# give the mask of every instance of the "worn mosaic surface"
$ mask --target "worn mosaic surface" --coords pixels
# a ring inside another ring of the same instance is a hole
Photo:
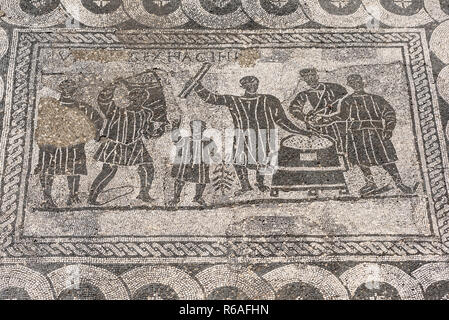
[[[449,230],[447,125],[449,118],[449,1],[443,0],[306,0],[0,0],[0,116],[2,121],[0,147],[0,299],[447,299],[449,295]]]

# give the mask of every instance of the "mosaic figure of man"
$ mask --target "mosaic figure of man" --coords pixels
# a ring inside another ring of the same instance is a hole
[[[44,191],[44,201],[43,206],[48,207],[56,207],[51,195],[54,177],[59,175],[67,176],[68,185],[70,194],[67,201],[68,206],[75,204],[80,203],[79,193],[80,181],[80,175],[87,175],[85,147],[86,140],[88,140],[89,133],[85,132],[90,129],[86,122],[92,122],[95,137],[102,128],[103,119],[99,113],[93,108],[85,103],[77,101],[75,94],[78,88],[77,84],[72,80],[64,80],[59,84],[58,89],[60,93],[59,104],[56,100],[56,109],[48,109],[48,105],[51,105],[51,99],[41,99],[40,112],[45,113],[38,116],[42,119],[42,123],[38,122],[37,134],[47,141],[39,145],[39,158],[35,173],[40,175],[40,182]],[[53,141],[49,141],[47,136],[53,135]],[[66,140],[64,146],[59,145],[63,140]],[[44,100],[48,102],[46,107]],[[44,130],[48,134],[42,134]]]
[[[320,82],[319,76],[317,71],[314,67],[300,70],[300,76],[309,87],[310,88],[299,93],[290,105],[289,112],[296,118],[303,121],[316,131],[332,139],[335,143],[338,151],[342,151],[340,132],[341,129],[334,123],[318,127],[313,125],[313,119],[317,117],[326,117],[334,113],[338,112],[338,104],[341,99],[347,95],[347,90],[342,86],[336,83]]]
[[[95,160],[103,163],[102,170],[92,184],[90,189],[89,204],[94,205],[100,205],[97,198],[115,176],[119,166],[126,167],[132,167],[137,166],[137,170],[140,180],[140,192],[137,198],[145,202],[150,202],[154,200],[149,194],[154,177],[154,167],[152,158],[144,145],[144,138],[157,138],[164,134],[168,123],[165,99],[161,82],[156,73],[151,70],[128,79],[119,78],[100,92],[98,99],[98,105],[107,120],[102,132],[103,141],[94,156]],[[122,107],[116,104],[114,100],[114,94],[117,88],[122,84],[127,87],[129,104]]]
[[[331,119],[345,123],[346,129],[343,145],[349,161],[353,165],[360,167],[365,180],[365,184],[360,190],[361,196],[365,196],[375,193],[379,190],[375,182],[371,169],[374,166],[382,166],[392,178],[399,190],[407,194],[412,194],[416,191],[417,185],[411,187],[404,184],[396,164],[398,158],[395,149],[391,140],[396,124],[396,113],[393,108],[383,97],[365,92],[365,84],[363,78],[358,74],[348,75],[347,82],[348,86],[352,88],[355,92],[342,100],[340,113]]]
[[[198,81],[194,89],[197,95],[205,102],[213,105],[226,106],[230,111],[236,133],[233,144],[234,148],[233,159],[234,166],[241,186],[240,190],[236,192],[236,197],[252,190],[248,177],[248,170],[257,170],[256,175],[256,186],[262,192],[266,192],[271,189],[265,185],[264,176],[261,172],[261,168],[264,168],[268,159],[272,156],[272,152],[278,152],[274,148],[276,129],[280,128],[294,134],[311,136],[311,132],[302,129],[297,126],[287,117],[279,99],[271,95],[258,93],[259,83],[259,79],[254,76],[245,76],[240,81],[240,85],[245,91],[244,96],[226,95],[216,94],[208,90]]]

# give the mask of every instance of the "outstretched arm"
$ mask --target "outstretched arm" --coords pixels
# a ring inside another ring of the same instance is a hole
[[[289,112],[296,118],[302,121],[305,121],[305,117],[306,115],[303,110],[305,105],[307,101],[307,95],[303,93],[299,93],[292,102],[289,108]]]
[[[204,87],[200,82],[197,82],[197,83],[194,89],[197,94],[204,102],[215,105],[221,105],[230,106],[234,104],[234,102],[231,95],[222,95],[216,94],[212,92],[205,88]]]
[[[271,115],[275,123],[281,128],[291,133],[309,136],[313,135],[312,134],[312,132],[300,128],[289,119],[286,114],[280,102],[276,99],[277,100],[273,99],[270,103],[272,107],[270,109]]]

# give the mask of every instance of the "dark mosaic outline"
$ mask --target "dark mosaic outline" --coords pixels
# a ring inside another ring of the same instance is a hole
[[[447,194],[447,182],[444,176],[444,169],[447,165],[445,145],[441,146],[442,136],[438,112],[434,113],[434,108],[438,111],[438,101],[435,93],[425,32],[421,29],[387,29],[371,32],[363,29],[355,30],[311,30],[299,29],[295,30],[225,31],[170,30],[146,32],[116,32],[112,30],[78,30],[58,29],[28,30],[16,29],[11,47],[7,97],[12,100],[11,108],[6,108],[6,118],[9,122],[10,132],[3,131],[8,137],[3,178],[2,209],[4,213],[0,226],[1,254],[15,261],[20,257],[46,259],[61,261],[68,257],[85,261],[94,258],[97,263],[131,262],[140,263],[157,262],[221,262],[244,261],[250,262],[265,261],[325,261],[374,258],[386,260],[417,260],[440,259],[449,252],[448,243],[449,236]],[[75,44],[83,43],[101,45],[123,44],[129,47],[137,45],[168,45],[179,46],[184,44],[211,45],[223,44],[247,47],[256,46],[297,44],[302,42],[308,44],[375,44],[404,44],[409,54],[415,97],[418,107],[429,181],[441,239],[406,238],[396,241],[374,240],[345,241],[341,239],[318,241],[296,241],[292,238],[271,240],[263,239],[258,241],[253,239],[225,238],[220,240],[196,241],[150,241],[96,242],[91,239],[81,242],[60,240],[56,242],[17,241],[14,228],[16,222],[20,188],[20,177],[24,179],[23,168],[27,116],[23,111],[26,104],[34,105],[32,88],[33,76],[32,57],[38,45]]]

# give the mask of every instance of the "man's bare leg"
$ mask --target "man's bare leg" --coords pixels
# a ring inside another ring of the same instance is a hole
[[[235,192],[235,196],[240,196],[248,192],[249,191],[253,190],[249,182],[248,174],[248,170],[246,167],[239,165],[235,165],[235,170],[237,174],[238,178],[240,182],[241,189]]]
[[[139,166],[138,169],[138,174],[140,179],[141,185],[140,193],[137,197],[137,200],[138,199],[145,202],[151,202],[155,200],[151,197],[150,198],[149,192],[151,188],[154,177],[154,171],[155,173],[154,167],[152,163],[148,163],[150,164],[144,164]]]
[[[174,196],[173,200],[170,201],[169,204],[170,207],[174,207],[178,205],[181,199],[180,200],[182,190],[185,184],[185,182],[181,180],[176,179],[174,183]]]
[[[44,201],[42,202],[42,206],[46,208],[52,208],[56,207],[56,205],[53,200],[51,195],[52,187],[54,179],[54,177],[55,176],[42,173],[40,176],[40,181],[43,191]]]
[[[414,194],[419,184],[416,184],[412,187],[408,186],[403,183],[398,169],[395,163],[391,163],[387,164],[384,164],[383,167],[393,179],[396,185],[401,191],[402,192],[406,194]]]
[[[373,192],[377,189],[377,186],[374,180],[373,174],[372,173],[370,167],[362,165],[360,165],[360,168],[364,177],[365,181],[365,185],[359,190],[359,194],[363,196]]]
[[[99,195],[114,177],[119,167],[105,163],[104,162],[102,170],[92,184],[90,191],[88,203],[92,205],[101,205],[97,202],[97,198]]]
[[[68,176],[67,178],[69,190],[70,192],[69,197],[67,201],[67,205],[69,206],[80,203],[81,201],[79,197],[80,175],[76,175],[74,176]]]
[[[265,176],[258,171],[257,170],[256,177],[256,187],[262,192],[266,192],[270,191],[270,187],[266,186],[264,180],[265,180]]]
[[[202,184],[198,183],[197,185],[196,183],[196,193],[194,198],[193,201],[203,206],[207,205],[206,204],[205,200],[203,198],[203,194],[205,190],[206,186],[206,184]]]

